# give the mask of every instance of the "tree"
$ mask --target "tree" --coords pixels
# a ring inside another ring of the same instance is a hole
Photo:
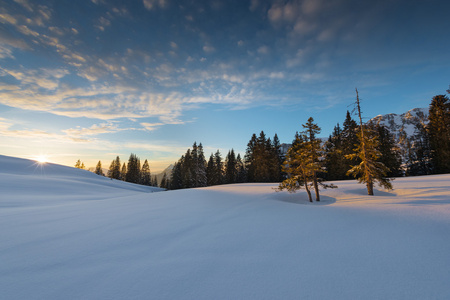
[[[237,177],[236,180],[237,183],[243,183],[247,181],[247,171],[239,153],[238,154],[236,160]]]
[[[357,157],[361,160],[361,163],[352,167],[348,172],[349,175],[353,175],[361,183],[365,183],[368,191],[368,195],[373,195],[373,188],[374,182],[378,182],[380,186],[382,186],[387,189],[392,189],[392,185],[389,179],[385,177],[389,170],[383,163],[379,161],[381,154],[377,148],[378,144],[377,136],[366,126],[363,125],[362,121],[360,103],[358,92],[356,88],[356,103],[355,103],[359,119],[359,131],[357,135],[359,140],[359,143],[353,154],[347,155],[348,159],[353,159]]]
[[[372,128],[377,136],[378,140],[378,149],[381,155],[379,161],[385,165],[389,170],[386,175],[388,177],[396,177],[404,175],[401,169],[402,161],[399,147],[396,144],[394,137],[388,129],[384,125],[377,124]]]
[[[444,95],[437,95],[432,99],[429,110],[429,117],[428,130],[431,149],[431,155],[433,167],[433,173],[437,174],[450,173],[450,100]]]
[[[181,164],[180,162],[176,162],[173,167],[170,182],[170,189],[174,190],[179,189],[181,189],[183,185],[182,178],[181,168]]]
[[[346,173],[349,168],[346,160],[344,156],[344,148],[342,140],[342,130],[338,123],[334,128],[333,133],[329,137],[327,141],[324,146],[325,150],[324,164],[326,172],[325,176],[327,180],[341,180],[347,178]]]
[[[77,160],[76,165],[75,163],[75,168],[81,169],[85,169],[85,166],[83,162],[80,161],[82,160]]]
[[[225,183],[235,183],[237,179],[237,163],[235,153],[233,149],[231,149],[228,153],[225,160]]]
[[[111,178],[112,179],[116,179],[120,180],[122,178],[121,176],[120,167],[121,165],[119,156],[117,156],[115,160],[112,161],[109,167],[108,174],[107,172],[107,177]]]
[[[121,180],[125,181],[126,180],[127,168],[125,161],[122,166],[121,173],[120,171]]]
[[[308,195],[309,201],[313,203],[310,187],[314,187],[316,197],[316,201],[320,201],[319,185],[325,188],[336,188],[336,186],[332,184],[328,185],[324,184],[318,177],[318,173],[321,169],[321,165],[319,159],[322,151],[321,149],[320,140],[316,138],[316,135],[320,133],[320,127],[314,123],[314,119],[312,117],[308,119],[306,124],[302,125],[305,130],[299,134],[297,131],[293,144],[286,154],[286,158],[283,164],[283,171],[287,173],[287,178],[281,182],[278,188],[279,191],[286,189],[290,192],[293,192],[304,187]]]
[[[98,161],[98,162],[95,169],[94,173],[101,176],[105,176],[104,175],[102,168],[101,161]]]
[[[127,182],[136,183],[140,183],[141,178],[140,169],[141,169],[140,164],[140,160],[136,155],[132,153],[129,158],[127,166],[126,180]]]
[[[167,177],[166,173],[164,173],[162,178],[161,180],[160,187],[162,188],[166,188],[164,189],[168,188],[167,181]]]
[[[302,125],[305,130],[303,134],[306,142],[305,145],[305,151],[307,156],[309,157],[310,161],[309,169],[312,174],[312,180],[316,196],[316,201],[320,201],[319,189],[318,184],[318,178],[317,173],[321,171],[321,167],[319,163],[319,158],[321,154],[321,145],[320,140],[315,137],[321,132],[321,128],[314,122],[314,118],[310,117],[306,124]]]
[[[215,180],[215,176],[214,176],[216,168],[214,158],[214,156],[211,152],[210,158],[209,158],[206,170],[207,178],[207,185],[210,186],[214,185],[216,184]]]
[[[219,185],[223,183],[223,164],[221,154],[219,150],[218,149],[214,155],[214,165],[215,167],[213,176],[215,185]]]
[[[147,158],[144,162],[143,166],[142,164],[141,174],[141,178],[140,183],[144,185],[148,185],[148,186],[152,185],[152,181],[151,176],[149,164],[147,160]]]

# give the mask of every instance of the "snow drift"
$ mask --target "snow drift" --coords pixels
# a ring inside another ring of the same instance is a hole
[[[85,171],[53,165],[38,167],[30,161],[0,156],[0,290],[4,299],[448,299],[450,295],[450,238],[450,175],[402,178],[394,180],[394,191],[375,190],[375,197],[365,196],[365,187],[353,181],[335,182],[340,189],[323,191],[323,202],[309,204],[305,193],[290,194],[273,192],[274,184],[242,184],[155,193],[153,189],[110,180]]]

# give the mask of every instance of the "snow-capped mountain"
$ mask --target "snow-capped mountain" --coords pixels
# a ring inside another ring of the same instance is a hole
[[[393,113],[384,115],[379,115],[371,119],[369,122],[386,126],[395,137],[398,141],[402,135],[408,138],[412,137],[416,131],[417,125],[422,124],[428,124],[428,108],[414,108],[403,114],[398,115]]]

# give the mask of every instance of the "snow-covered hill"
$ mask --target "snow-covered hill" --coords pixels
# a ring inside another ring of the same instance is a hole
[[[450,254],[450,198],[449,175],[401,178],[394,180],[394,191],[375,190],[375,197],[366,196],[364,186],[352,181],[335,182],[340,188],[322,192],[322,202],[309,204],[305,192],[294,194],[273,191],[274,184],[241,184],[154,193],[152,188],[132,185],[119,181],[113,181],[82,170],[54,165],[38,166],[29,161],[1,156],[0,161],[0,294],[2,299],[448,299],[450,295]]]

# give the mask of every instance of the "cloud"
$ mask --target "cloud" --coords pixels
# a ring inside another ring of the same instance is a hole
[[[143,123],[139,123],[145,128],[145,130],[149,131],[153,131],[159,128],[161,126],[166,124],[162,123],[151,123],[141,122]]]
[[[152,10],[152,9],[157,7],[161,8],[165,8],[167,5],[168,0],[143,0],[144,7],[148,10]]]
[[[62,131],[71,137],[89,136],[102,134],[107,133],[112,133],[120,131],[127,130],[128,129],[119,129],[117,125],[113,123],[109,122],[110,123],[95,124],[88,128],[83,128],[79,127],[65,130]]]

